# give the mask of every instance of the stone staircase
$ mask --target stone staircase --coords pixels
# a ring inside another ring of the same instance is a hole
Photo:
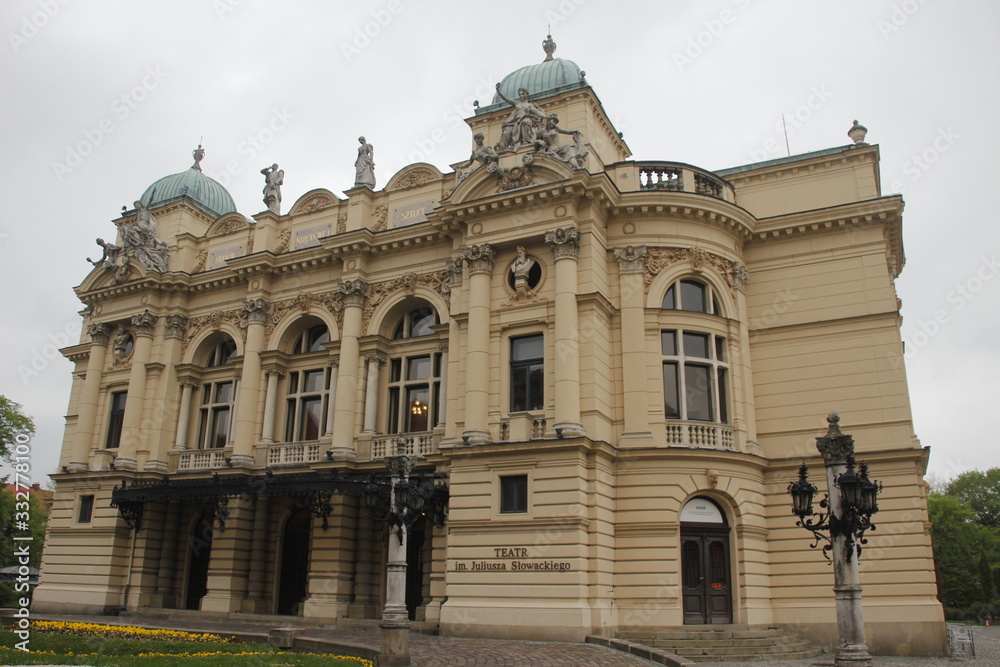
[[[621,639],[671,653],[691,662],[720,662],[724,661],[741,662],[772,660],[789,660],[814,657],[821,654],[822,650],[812,646],[795,635],[781,629],[740,625],[704,625],[658,630],[622,632],[616,636]]]

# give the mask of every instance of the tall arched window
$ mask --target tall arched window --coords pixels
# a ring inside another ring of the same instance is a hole
[[[287,378],[285,432],[284,441],[289,442],[298,442],[318,440],[326,430],[330,399],[329,393],[331,370],[328,364],[328,355],[325,344],[329,342],[329,328],[312,317],[310,322],[304,322],[300,332],[294,336],[287,351],[291,354]]]
[[[435,338],[429,338],[434,332],[432,327],[438,323],[436,311],[428,305],[413,308],[405,312],[393,329],[393,344],[390,350],[389,363],[388,394],[386,408],[386,433],[416,433],[430,431],[438,423],[439,413],[442,356]]]
[[[232,370],[224,371],[225,367],[232,365],[231,358],[236,353],[236,343],[229,335],[219,333],[203,358],[202,365],[205,369],[202,376],[203,381],[199,403],[199,421],[197,447],[201,449],[221,448],[226,446],[230,438],[235,397],[235,382]]]

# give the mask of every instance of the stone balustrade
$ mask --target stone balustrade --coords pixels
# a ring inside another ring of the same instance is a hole
[[[398,454],[397,446],[399,439],[404,441],[406,455],[426,456],[438,452],[437,443],[431,431],[423,432],[374,436],[371,445],[371,458],[375,460]]]
[[[707,171],[687,164],[657,161],[637,163],[630,162],[618,164],[620,180],[617,185],[623,190],[685,192],[708,196],[735,203],[735,191],[727,181]]]
[[[285,443],[268,446],[267,457],[267,466],[276,466],[299,465],[320,461],[322,453],[321,444],[314,442],[307,443]]]
[[[668,446],[680,447],[730,450],[735,451],[733,431],[730,425],[699,421],[669,420],[665,426],[666,439]]]

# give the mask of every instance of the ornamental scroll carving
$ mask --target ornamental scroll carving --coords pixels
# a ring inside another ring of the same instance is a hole
[[[381,231],[386,229],[388,213],[388,209],[387,205],[379,205],[375,211],[375,224],[371,230],[375,232]]]
[[[451,292],[450,284],[451,276],[447,270],[423,274],[407,273],[400,277],[393,280],[369,285],[368,296],[362,314],[362,331],[366,332],[375,310],[387,297],[396,292],[402,290],[407,294],[413,294],[417,286],[426,287],[440,294],[449,305]]]
[[[278,243],[275,250],[275,254],[281,254],[287,251],[288,249],[291,238],[291,229],[285,229],[280,233]]]
[[[336,233],[339,234],[345,233],[347,230],[347,214],[341,214],[338,218],[336,226]]]
[[[725,258],[700,248],[649,248],[645,266],[644,285],[647,290],[654,278],[665,268],[680,261],[690,261],[693,269],[699,272],[709,268],[723,278],[730,289],[743,291],[749,278],[749,272],[743,264]]]
[[[341,295],[336,292],[317,294],[303,292],[291,299],[272,304],[265,326],[265,346],[267,346],[278,323],[290,312],[297,310],[303,313],[308,313],[314,306],[323,308],[333,314],[339,329],[342,329],[343,311],[343,303]]]
[[[337,202],[334,198],[329,195],[323,194],[316,194],[304,201],[295,212],[301,214],[313,213],[319,211],[335,206]]]
[[[410,171],[403,175],[397,182],[393,184],[392,190],[403,190],[417,187],[431,181],[436,177],[435,173],[428,169],[424,168],[418,168]]]
[[[220,223],[212,232],[212,237],[220,236],[232,233],[244,229],[248,227],[246,220],[234,217]]]
[[[242,308],[225,311],[217,310],[203,316],[193,317],[188,319],[186,332],[182,340],[182,355],[193,340],[206,328],[216,331],[220,330],[223,323],[230,323],[239,329],[243,341],[245,342],[248,323],[246,314]]]

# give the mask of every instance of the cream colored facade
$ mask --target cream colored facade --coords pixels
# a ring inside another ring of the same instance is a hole
[[[928,456],[913,434],[894,281],[903,265],[900,197],[880,195],[878,147],[861,143],[713,173],[683,163],[635,162],[588,84],[532,92],[532,101],[582,133],[589,152],[584,170],[529,148],[499,154],[498,169],[477,168],[462,180],[427,163],[404,167],[380,189],[316,190],[301,196],[286,214],[216,215],[188,195],[150,206],[169,250],[169,270],[160,274],[132,264],[132,279],[117,283],[98,266],[77,289],[92,336],[63,351],[76,368],[36,611],[101,613],[115,608],[197,608],[206,613],[294,613],[321,620],[377,617],[383,600],[386,533],[353,496],[333,495],[327,529],[301,496],[243,495],[229,498],[224,530],[208,528],[221,505],[184,497],[144,505],[140,530],[133,531],[109,503],[121,480],[211,485],[213,476],[250,480],[327,471],[377,472],[402,436],[422,467],[444,473],[450,497],[446,524],[417,523],[411,534],[409,591],[415,619],[438,625],[443,634],[581,640],[590,633],[682,625],[697,619],[685,615],[684,536],[724,533],[724,561],[700,561],[724,578],[721,614],[702,621],[786,626],[821,644],[836,639],[831,569],[795,522],[786,489],[802,459],[822,478],[815,443],[832,408],[885,488],[875,532],[860,561],[869,647],[873,654],[942,653],[945,639],[942,609],[937,602],[922,478]],[[499,143],[509,106],[486,107],[467,122],[492,145]],[[682,522],[682,507],[710,499],[724,516],[715,526]],[[520,246],[537,267],[519,291],[511,269]],[[674,372],[681,387],[673,401],[663,375]],[[230,341],[236,346],[227,364],[212,360]],[[132,345],[116,353],[114,337],[127,330]],[[541,336],[542,356],[520,359]],[[124,413],[112,417],[115,395],[124,393]],[[80,516],[86,496],[93,496],[93,517]],[[107,448],[117,418],[121,442]],[[664,352],[671,331],[676,353]]]

